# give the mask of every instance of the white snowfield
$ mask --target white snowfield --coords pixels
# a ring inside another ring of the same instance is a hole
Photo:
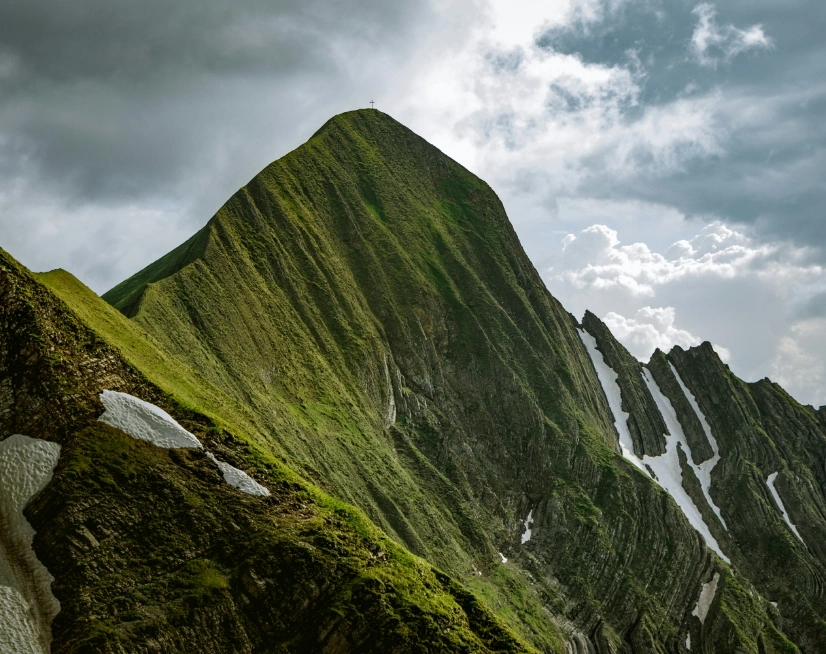
[[[728,531],[726,523],[722,517],[720,510],[710,497],[711,472],[720,459],[719,449],[706,418],[700,409],[695,397],[686,386],[674,366],[669,362],[670,367],[678,383],[698,418],[713,452],[713,457],[697,465],[693,465],[693,458],[690,462],[700,482],[705,497],[709,505],[714,511],[724,528]]]
[[[618,376],[605,361],[602,355],[597,348],[596,339],[583,329],[577,331],[590,356],[613,415],[615,419],[615,427],[619,436],[619,444],[622,456],[648,474],[639,458],[634,454],[633,441],[627,425],[629,414],[622,410],[621,392],[617,382]]]
[[[214,462],[222,473],[225,481],[230,485],[245,493],[250,495],[266,497],[270,495],[269,490],[251,478],[248,474],[241,470],[236,468],[229,464],[218,460],[211,452],[207,452],[207,456]]]
[[[21,435],[13,435],[0,442],[0,652],[19,654],[48,654],[51,641],[51,622],[60,610],[60,604],[51,592],[52,576],[36,556],[32,548],[35,532],[22,513],[31,498],[49,484],[61,450],[58,444]]]
[[[532,532],[531,526],[533,523],[532,512],[534,511],[531,509],[527,517],[524,521],[524,527],[525,531],[521,537],[521,544],[524,544],[531,540]]]
[[[129,394],[104,389],[100,396],[106,411],[100,416],[99,420],[126,433],[136,439],[147,441],[160,448],[191,448],[204,449],[198,438],[186,430],[167,413],[158,407]],[[246,473],[224,462],[218,460],[208,451],[207,456],[214,462],[222,473],[224,480],[233,487],[247,494],[264,497],[270,495],[270,491],[254,480]]]
[[[723,553],[717,541],[712,535],[699,510],[684,488],[682,471],[677,450],[682,448],[688,464],[699,478],[699,467],[692,462],[692,454],[682,427],[670,402],[664,395],[647,370],[643,369],[643,378],[651,393],[671,435],[666,435],[666,452],[658,457],[643,456],[643,463],[651,468],[657,477],[658,483],[670,493],[692,525],[703,537],[707,545],[729,564],[731,560]],[[705,495],[710,505],[714,508],[709,496]]]
[[[719,573],[715,572],[711,581],[702,584],[700,594],[696,605],[691,615],[697,616],[703,625],[715,597],[720,576]]]
[[[595,338],[583,330],[577,330],[591,358],[615,419],[615,426],[619,436],[619,444],[622,456],[631,462],[653,479],[672,496],[692,526],[700,533],[707,545],[729,564],[731,559],[724,555],[717,541],[712,535],[699,510],[683,486],[682,472],[679,461],[678,448],[682,448],[689,464],[702,481],[700,466],[694,466],[687,440],[672,405],[649,375],[647,370],[643,370],[643,379],[651,392],[670,434],[666,436],[666,452],[658,457],[644,456],[640,458],[634,453],[632,437],[627,425],[628,413],[622,411],[621,391],[617,382],[618,376],[609,366],[598,349]],[[710,487],[710,470],[713,466],[708,467],[708,482]],[[706,495],[712,507],[716,508],[710,501],[710,497]],[[716,441],[713,446],[716,454]]]
[[[200,441],[193,435],[182,427],[167,413],[158,407],[131,395],[104,389],[100,398],[106,410],[100,417],[100,421],[123,431],[134,438],[147,441],[161,448],[202,448]]]
[[[805,545],[805,542],[802,538],[795,525],[791,521],[782,501],[775,486],[775,482],[779,472],[775,472],[768,476],[766,483],[781,513],[784,520],[791,530],[801,542]]]

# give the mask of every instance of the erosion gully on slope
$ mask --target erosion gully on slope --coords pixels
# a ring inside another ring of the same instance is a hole
[[[683,449],[688,462],[699,476],[704,469],[692,463],[691,451],[681,425],[672,406],[647,371],[643,369],[643,377],[671,434],[666,436],[666,452],[658,457],[645,456],[641,459],[634,454],[632,437],[627,426],[628,414],[622,410],[622,396],[617,380],[618,376],[608,365],[597,348],[596,339],[584,330],[579,330],[579,334],[591,358],[615,419],[615,425],[619,438],[619,444],[622,455],[653,479],[672,496],[692,526],[701,534],[707,545],[727,563],[731,560],[723,553],[718,542],[712,535],[699,510],[684,488],[678,452],[678,447]],[[689,400],[703,423],[707,424],[692,396]],[[711,439],[715,455],[714,465],[719,458],[716,443]],[[705,484],[702,489],[715,511],[720,511],[711,503]],[[706,474],[709,486],[711,465]],[[681,388],[686,389],[680,380]]]

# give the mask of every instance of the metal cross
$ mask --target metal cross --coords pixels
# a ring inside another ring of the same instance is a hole
[[[374,101],[371,100],[370,102],[371,106],[371,109],[374,108]]]

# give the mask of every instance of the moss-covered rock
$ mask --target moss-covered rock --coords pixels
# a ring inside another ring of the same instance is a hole
[[[722,455],[712,473],[711,495],[729,527],[716,523],[685,455],[678,459],[685,488],[733,561],[730,568],[712,554],[671,496],[619,454],[612,414],[575,320],[551,297],[520,245],[496,195],[485,183],[380,111],[358,111],[334,117],[303,146],[270,165],[241,190],[187,243],[106,294],[119,313],[61,270],[38,277],[62,302],[11,261],[5,262],[0,307],[0,439],[13,429],[60,440],[66,447],[65,465],[29,512],[39,531],[36,547],[55,572],[65,611],[55,625],[60,647],[142,651],[182,648],[187,641],[206,651],[453,651],[506,651],[533,646],[544,652],[684,652],[690,636],[693,651],[791,651],[820,651],[826,642],[822,618],[824,418],[767,382],[747,385],[732,375],[708,345],[654,356],[648,369],[675,411],[695,464],[709,459],[711,446],[671,367],[676,369],[710,423]],[[153,451],[93,422],[102,409],[95,394],[104,387],[132,392],[168,410],[225,460],[251,473],[275,491],[269,500],[234,495],[200,454]],[[636,362],[595,316],[583,320],[618,379],[638,456],[658,456],[666,445],[666,424]],[[704,624],[692,614],[701,588],[716,573],[723,580]],[[776,487],[807,545],[790,532],[764,481],[777,471]],[[126,510],[141,506],[137,522]]]

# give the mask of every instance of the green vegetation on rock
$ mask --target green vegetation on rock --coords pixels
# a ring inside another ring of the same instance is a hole
[[[671,364],[696,398],[721,450],[710,491],[727,524],[718,523],[684,451],[678,457],[684,487],[733,563],[729,567],[709,551],[672,496],[619,454],[614,419],[575,321],[549,293],[525,254],[495,193],[481,180],[382,112],[359,110],[331,118],[307,143],[270,165],[235,194],[192,239],[104,295],[107,304],[65,271],[31,276],[3,253],[0,262],[0,439],[14,430],[60,441],[65,448],[55,480],[28,510],[38,532],[35,547],[52,572],[63,610],[55,622],[56,651],[379,651],[685,652],[689,639],[695,652],[816,652],[826,644],[823,597],[826,532],[826,414],[799,405],[769,381],[746,384],[732,375],[709,346],[655,354],[647,369],[673,407],[697,465],[713,456],[703,426],[671,370]],[[268,500],[243,496],[222,483],[217,471],[200,452],[157,450],[95,422],[103,387],[133,393],[169,411],[223,459],[249,472],[274,492]],[[617,379],[638,455],[662,455],[667,428],[637,363],[592,313],[582,320]],[[704,623],[692,614],[702,587],[716,572],[721,582]],[[787,527],[765,483],[772,472],[805,545]]]

